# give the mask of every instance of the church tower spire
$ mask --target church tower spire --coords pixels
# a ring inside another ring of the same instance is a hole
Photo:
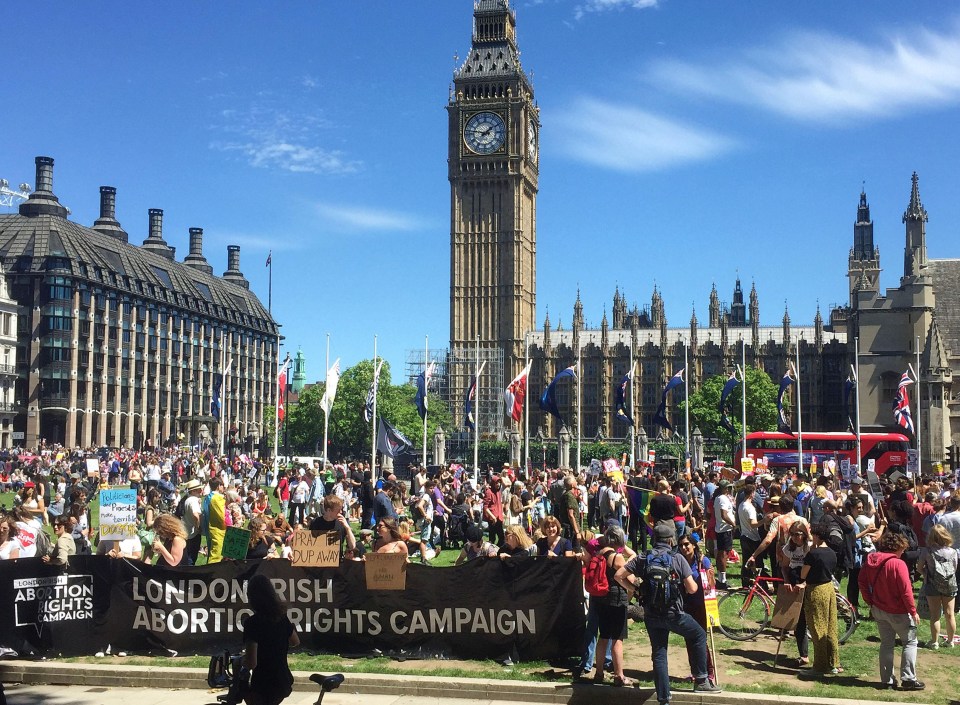
[[[719,298],[715,283],[714,283],[710,292],[709,305],[709,327],[714,328],[719,327],[720,317],[720,305]]]
[[[874,244],[873,222],[870,215],[870,209],[865,192],[862,188],[859,202],[856,221],[854,225],[854,240],[848,257],[848,285],[850,306],[855,308],[858,291],[878,291],[880,270],[879,251]]]
[[[925,225],[928,220],[928,215],[920,200],[917,172],[913,172],[910,200],[907,209],[903,214],[902,221],[905,225],[905,231],[906,240],[904,254],[904,278],[922,276],[921,270],[927,266],[927,259]]]
[[[746,325],[746,307],[744,301],[743,293],[740,280],[738,275],[736,281],[733,296],[733,301],[730,308],[730,323],[731,327],[742,327]]]

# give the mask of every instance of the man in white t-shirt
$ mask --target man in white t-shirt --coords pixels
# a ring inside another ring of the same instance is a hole
[[[733,533],[736,520],[734,505],[731,493],[732,483],[726,480],[722,480],[718,485],[714,502],[714,513],[716,520],[716,549],[717,569],[716,588],[723,590],[727,590],[726,569],[728,552],[733,549]]]
[[[757,508],[754,501],[756,486],[754,482],[746,482],[743,499],[737,510],[738,525],[740,532],[741,556],[747,557],[753,554],[761,542],[760,529],[762,517],[758,516]],[[745,570],[742,573],[744,587],[749,587],[749,571]],[[763,570],[762,555],[758,569]]]

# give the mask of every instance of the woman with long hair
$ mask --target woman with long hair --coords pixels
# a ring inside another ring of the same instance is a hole
[[[247,560],[258,559],[267,559],[276,557],[276,553],[272,550],[274,545],[267,535],[267,521],[261,516],[255,516],[250,519],[247,527],[250,532],[250,537],[246,557]]]
[[[593,678],[593,683],[602,683],[604,675],[604,660],[598,656],[606,653],[608,641],[612,641],[612,663],[614,676],[613,685],[620,687],[631,687],[634,682],[625,676],[623,669],[623,641],[627,636],[627,608],[629,597],[626,590],[615,578],[616,572],[626,564],[621,551],[625,545],[625,534],[619,526],[610,526],[604,533],[600,541],[601,548],[597,555],[604,558],[609,589],[608,594],[597,598],[598,630],[596,669]]]
[[[138,533],[144,546],[144,551],[142,552],[143,560],[147,562],[151,562],[154,556],[152,547],[156,540],[155,523],[161,512],[160,508],[161,494],[154,486],[146,491],[146,501],[143,507],[142,522],[138,530]]]
[[[244,649],[243,664],[252,674],[249,688],[243,697],[247,705],[278,705],[292,692],[293,678],[287,662],[288,649],[298,647],[300,642],[296,630],[290,621],[270,580],[264,574],[257,574],[250,579],[247,586],[247,595],[252,614],[243,621]]]
[[[678,543],[678,553],[687,561],[691,568],[693,578],[697,585],[697,592],[690,594],[683,590],[682,594],[684,611],[696,620],[704,630],[708,630],[705,600],[704,588],[707,583],[713,581],[713,571],[710,559],[702,554],[696,537],[690,530],[686,530]],[[715,680],[715,669],[711,652],[708,648],[707,653],[708,676],[711,680]],[[694,651],[693,646],[688,644],[687,649],[691,664],[694,660]]]
[[[0,519],[0,560],[11,559],[17,559],[20,555],[20,543],[17,537],[19,530],[15,517],[9,514],[5,514]]]
[[[831,530],[828,524],[821,522],[810,527],[813,545],[804,558],[798,587],[805,587],[803,610],[812,639],[814,654],[813,671],[822,674],[837,674],[843,672],[839,658],[839,645],[837,621],[837,605],[833,585],[833,576],[837,566],[837,557],[835,552],[825,544]]]
[[[519,524],[515,524],[505,527],[505,543],[499,552],[499,557],[503,560],[517,556],[526,556],[537,555],[537,547],[523,528]]]
[[[407,554],[409,553],[404,536],[396,519],[390,518],[383,518],[377,524],[375,529],[377,536],[374,546],[375,553],[400,553]]]
[[[781,551],[784,558],[781,562],[782,573],[785,581],[785,586],[788,591],[799,591],[798,585],[801,581],[800,575],[806,555],[810,549],[810,533],[806,521],[798,520],[790,524],[788,541],[782,546]],[[795,633],[799,653],[797,665],[802,667],[809,665],[809,640],[807,634],[807,624],[805,612],[801,610]]]
[[[14,498],[14,504],[22,509],[28,514],[35,517],[43,523],[47,521],[46,510],[43,497],[38,494],[35,482],[27,481]]]
[[[923,578],[922,594],[926,597],[929,608],[931,638],[928,644],[931,649],[939,649],[941,613],[946,617],[946,635],[945,646],[953,649],[956,632],[956,617],[954,610],[957,588],[958,551],[952,547],[953,539],[951,534],[944,526],[934,525],[926,535],[926,547],[921,549],[917,567]]]
[[[172,514],[159,514],[153,523],[154,539],[151,545],[151,554],[158,556],[156,565],[173,567],[190,564],[185,550],[186,546],[186,531],[181,520]]]

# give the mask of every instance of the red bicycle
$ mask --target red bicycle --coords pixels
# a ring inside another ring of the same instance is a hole
[[[730,590],[718,599],[719,629],[728,638],[739,641],[746,641],[754,638],[770,625],[776,598],[764,588],[764,583],[785,583],[784,579],[770,576],[756,576],[750,586]],[[856,610],[848,600],[838,592],[839,584],[834,581],[837,605],[839,643],[844,644],[855,631],[859,622]]]

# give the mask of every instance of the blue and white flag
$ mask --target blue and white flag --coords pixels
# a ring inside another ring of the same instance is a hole
[[[474,401],[477,387],[477,377],[473,375],[465,395],[464,410],[464,426],[471,431],[475,431],[475,422],[473,410]]]
[[[626,423],[630,426],[634,426],[634,421],[626,409],[625,400],[625,391],[628,383],[632,383],[633,376],[633,372],[631,371],[625,374],[615,391],[615,418]]]
[[[848,431],[855,432],[857,427],[850,412],[850,397],[857,385],[855,380],[850,376],[848,376],[843,385],[843,392],[844,408],[848,421]]]
[[[417,390],[415,398],[415,402],[420,418],[425,420],[428,410],[428,387],[433,374],[435,363],[431,362],[426,366],[425,371],[420,373],[417,378],[416,383]]]
[[[223,374],[213,374],[213,389],[210,407],[210,414],[219,421],[221,416],[221,397],[223,382]]]
[[[365,402],[364,411],[365,422],[370,423],[373,417],[374,406],[378,388],[378,382],[383,363],[381,358],[376,368],[368,392]]]
[[[377,450],[390,458],[395,458],[413,446],[411,442],[397,429],[390,424],[381,416],[379,419],[379,423],[377,445]]]
[[[730,395],[736,387],[739,382],[736,377],[736,373],[732,372],[725,384],[722,391],[719,404],[720,422],[720,426],[736,436],[737,430],[728,417],[727,412],[727,402]]]
[[[658,425],[672,432],[673,428],[672,425],[666,417],[666,402],[668,393],[677,387],[683,384],[683,374],[686,368],[681,368],[666,384],[662,393],[661,400],[653,419],[654,424]]]
[[[558,419],[562,425],[564,421],[557,405],[555,394],[556,385],[562,379],[568,377],[577,378],[576,364],[559,372],[546,388],[541,396],[539,404],[541,410],[546,411]]]
[[[786,391],[791,385],[795,384],[795,381],[788,370],[781,379],[777,400],[778,420],[777,419],[778,432],[793,435],[792,429],[787,421],[786,412],[783,406],[783,397]]]

